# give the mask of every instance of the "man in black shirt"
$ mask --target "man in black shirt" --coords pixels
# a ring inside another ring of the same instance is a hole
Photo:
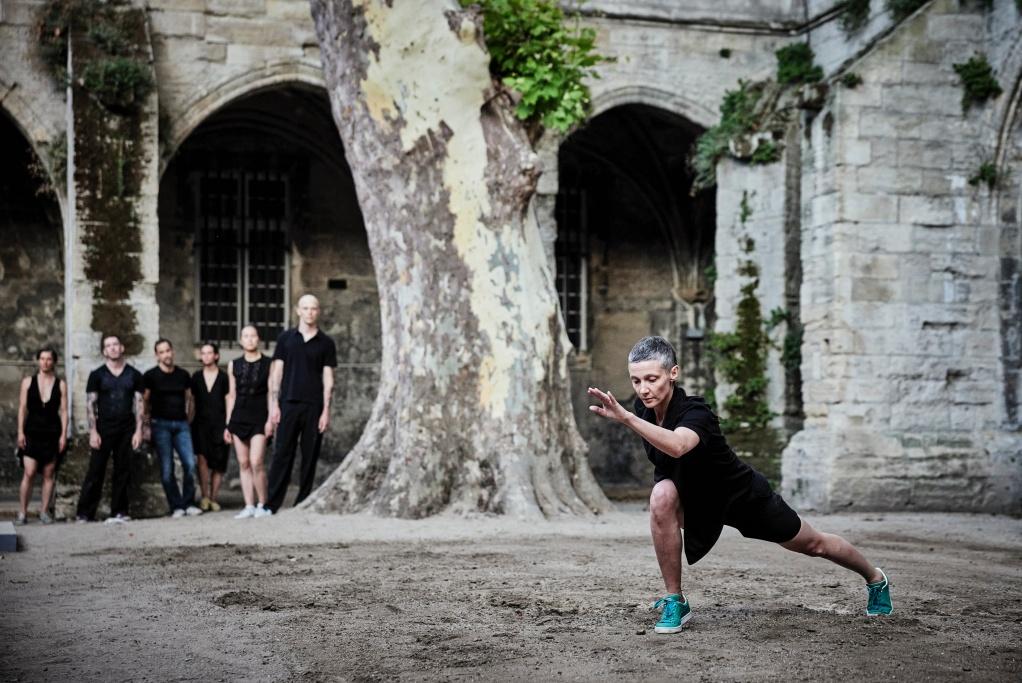
[[[335,343],[318,328],[319,302],[315,296],[307,294],[299,299],[296,309],[300,321],[297,328],[287,330],[279,336],[274,353],[269,382],[270,387],[271,421],[277,428],[274,453],[269,474],[269,499],[266,507],[275,513],[283,503],[289,483],[299,437],[302,451],[300,483],[295,506],[311,493],[323,434],[329,425],[330,403],[333,385],[333,368],[337,366]]]
[[[818,532],[796,514],[770,486],[765,477],[735,456],[720,429],[718,420],[701,397],[687,396],[681,387],[675,385],[679,372],[674,349],[663,337],[642,338],[628,354],[628,371],[637,397],[631,414],[609,393],[590,387],[587,392],[603,405],[590,407],[591,412],[626,425],[641,437],[648,457],[654,465],[654,485],[650,500],[650,525],[655,551],[668,594],[655,604],[663,610],[654,630],[658,633],[677,633],[692,615],[681,589],[681,552],[684,545],[689,563],[694,564],[712,548],[725,524],[737,528],[743,536],[775,542],[787,549],[812,556],[823,557],[860,574],[867,583],[868,599],[866,613],[871,616],[892,613],[888,579],[883,571],[867,561],[857,549],[840,536]],[[683,544],[682,530],[688,542]]]
[[[194,413],[193,408],[189,373],[174,365],[174,352],[172,344],[169,340],[161,338],[155,343],[155,352],[158,364],[144,374],[144,397],[147,417],[150,422],[151,438],[160,458],[161,468],[161,480],[173,518],[201,514],[201,510],[194,505],[196,468],[189,421]],[[183,471],[183,490],[179,490],[174,474],[173,454],[176,449]]]
[[[77,520],[81,522],[94,521],[101,496],[107,462],[113,455],[113,472],[111,492],[111,514],[107,522],[128,522],[129,500],[128,493],[132,453],[141,446],[143,410],[142,402],[143,382],[141,373],[125,361],[123,342],[117,334],[108,334],[102,338],[102,353],[106,360],[104,364],[90,373],[86,384],[87,402],[86,407],[91,451],[89,464],[77,505]]]

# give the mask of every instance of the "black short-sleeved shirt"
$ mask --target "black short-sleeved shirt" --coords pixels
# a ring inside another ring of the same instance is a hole
[[[176,367],[169,373],[163,371],[159,365],[145,372],[144,379],[145,389],[150,391],[150,416],[157,419],[174,420],[187,420],[186,401],[186,394],[190,389],[190,375],[180,367]]]
[[[279,401],[284,402],[301,402],[322,405],[323,401],[322,371],[324,367],[337,367],[336,348],[332,339],[320,330],[306,342],[298,329],[292,328],[282,333],[278,338],[273,357],[273,361],[282,360],[284,364]]]
[[[105,433],[124,430],[134,430],[135,426],[134,404],[135,394],[143,392],[143,375],[131,365],[125,365],[121,373],[115,376],[105,364],[90,373],[87,381],[86,392],[98,394],[98,411],[97,430]]]
[[[222,430],[226,424],[226,399],[229,389],[229,382],[227,374],[219,369],[211,390],[207,388],[204,372],[201,368],[192,374],[190,385],[195,407],[195,422],[202,422]]]
[[[676,386],[661,426],[672,431],[682,426],[695,431],[700,441],[696,447],[679,458],[673,458],[657,449],[643,438],[643,444],[648,458],[655,465],[654,478],[656,482],[669,478],[677,485],[684,510],[685,526],[685,551],[689,564],[694,564],[710,550],[719,538],[728,509],[733,501],[750,497],[773,495],[769,484],[761,474],[738,458],[722,434],[717,417],[701,397],[687,395],[680,386]],[[637,397],[634,406],[635,415],[657,425],[654,409],[646,408]]]

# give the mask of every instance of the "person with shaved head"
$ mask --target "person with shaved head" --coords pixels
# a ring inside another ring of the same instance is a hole
[[[296,308],[299,323],[297,327],[284,331],[277,339],[270,375],[270,419],[276,430],[274,450],[269,476],[269,499],[267,507],[275,512],[283,505],[290,479],[297,447],[300,443],[302,453],[298,494],[295,500],[295,506],[311,494],[323,435],[328,427],[333,383],[333,368],[337,366],[335,344],[318,326],[320,307],[318,298],[306,293],[298,301]]]

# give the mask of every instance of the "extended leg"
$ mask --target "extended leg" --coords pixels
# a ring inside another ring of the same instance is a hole
[[[781,543],[782,547],[792,551],[816,557],[822,557],[859,574],[869,583],[881,581],[883,576],[880,570],[868,561],[853,545],[843,538],[837,535],[819,532],[803,519],[800,530],[796,536],[789,541]]]

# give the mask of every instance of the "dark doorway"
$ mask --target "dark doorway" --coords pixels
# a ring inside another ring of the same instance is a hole
[[[599,479],[610,489],[618,483],[647,482],[645,459],[634,437],[592,420],[585,407],[587,400],[576,388],[591,385],[610,387],[621,400],[632,394],[626,374],[626,355],[632,344],[644,335],[659,334],[669,339],[676,347],[682,372],[681,383],[694,394],[712,385],[712,376],[704,351],[704,335],[711,323],[715,220],[715,191],[690,194],[693,176],[688,162],[692,147],[703,129],[684,118],[652,106],[630,103],[600,114],[561,144],[559,156],[559,190],[556,209],[559,236],[556,245],[557,283],[569,336],[576,350],[573,374],[579,425],[590,446],[591,463]]]
[[[0,376],[0,451],[9,454],[14,451],[20,383],[22,376],[33,373],[35,352],[43,346],[53,346],[64,358],[64,281],[62,221],[51,178],[21,131],[4,112],[0,111],[0,271]],[[0,488],[15,488],[21,476],[17,458],[0,457]]]

